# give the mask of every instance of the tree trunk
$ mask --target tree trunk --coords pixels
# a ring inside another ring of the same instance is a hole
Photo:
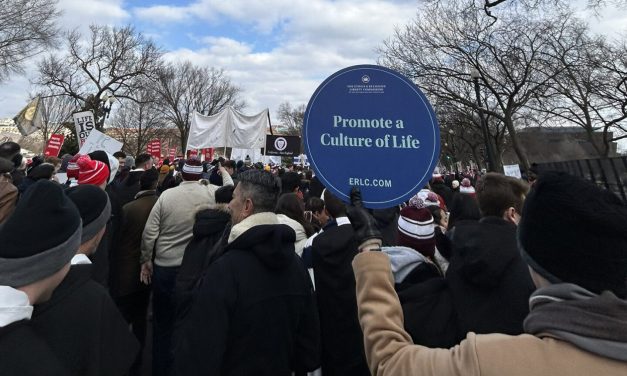
[[[506,116],[505,120],[504,122],[510,136],[510,139],[515,152],[519,160],[519,163],[522,170],[526,171],[530,168],[530,164],[525,152],[521,146],[517,137],[516,131],[515,131],[513,122],[510,116]]]

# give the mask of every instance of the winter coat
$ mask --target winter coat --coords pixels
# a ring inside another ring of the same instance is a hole
[[[225,205],[217,209],[209,209],[200,211],[196,215],[193,230],[193,238],[186,247],[181,266],[177,274],[175,293],[175,298],[177,306],[177,319],[182,320],[187,314],[191,307],[197,283],[200,280],[201,276],[209,264],[208,260],[209,254],[212,249],[222,237],[226,228],[230,221],[230,215]]]
[[[449,268],[444,278],[439,278],[439,282],[432,281],[428,283],[409,287],[398,293],[406,317],[405,328],[416,342],[434,346],[451,347],[466,337],[466,332],[515,334],[523,333],[522,323],[529,311],[528,304],[529,296],[535,289],[526,266],[519,255],[516,242],[516,226],[496,217],[487,217],[478,222],[460,222],[456,228]],[[430,322],[429,328],[424,328],[424,322]]]
[[[11,178],[9,174],[0,174],[0,224],[2,224],[13,212],[15,208],[18,196],[18,190],[13,184]]]
[[[128,174],[125,179],[115,185],[114,191],[118,198],[119,202],[122,207],[128,203],[134,200],[135,197],[140,190],[140,179],[145,171],[143,170],[131,170]]]
[[[134,360],[139,348],[138,342],[107,292],[103,287],[91,279],[92,265],[72,265],[67,275],[54,292],[50,300],[35,307],[32,322],[33,329],[46,340],[66,368],[70,371],[68,375],[88,376],[93,375],[113,376],[126,374]]]
[[[385,209],[375,209],[371,211],[373,217],[376,221],[377,226],[381,233],[383,238],[383,246],[393,246],[397,244],[398,220],[400,213],[398,206]]]
[[[293,229],[296,235],[296,240],[294,245],[296,254],[300,256],[302,255],[304,246],[308,239],[305,230],[302,225],[298,222],[290,218],[283,214],[278,214],[277,216],[279,223],[284,224],[288,226]]]
[[[93,264],[92,278],[106,288],[109,288],[110,266],[110,258],[112,250],[117,247],[118,233],[120,226],[122,210],[118,197],[113,186],[109,184],[105,190],[109,198],[111,206],[111,215],[110,219],[107,223],[105,232],[95,252],[89,257]]]
[[[420,376],[499,376],[503,375],[516,376],[539,375],[566,376],[583,376],[594,375],[615,376],[627,374],[627,362],[615,360],[585,351],[565,341],[541,334],[537,336],[526,334],[515,336],[496,334],[477,335],[471,332],[458,346],[447,349],[434,349],[415,344],[403,327],[403,313],[396,295],[388,256],[381,252],[365,252],[355,257],[353,264],[356,282],[360,324],[363,330],[368,362],[372,375]],[[593,314],[600,314],[600,321],[606,320],[620,321],[615,317],[611,317],[604,309]],[[423,325],[432,325],[428,320]],[[622,326],[626,326],[623,315]]]
[[[178,375],[256,375],[289,376],[294,371],[306,371],[315,369],[319,364],[319,325],[311,283],[299,257],[294,252],[295,233],[287,226],[278,224],[274,213],[258,213],[233,226],[225,253],[209,267],[198,293],[198,297],[179,335],[180,341],[175,348],[175,370]]]
[[[215,206],[215,192],[219,187],[212,185],[204,185],[196,181],[184,181],[178,187],[167,190],[160,195],[150,214],[143,233],[141,251],[141,262],[143,263],[152,259],[153,250],[156,252],[154,262],[157,266],[168,267],[180,266],[186,246],[191,241],[196,212]]]
[[[38,334],[33,330],[30,320],[21,320],[0,328],[0,375],[5,376],[38,376],[42,375],[59,376],[71,375],[54,353],[51,346]]]
[[[110,259],[111,261],[111,293],[115,298],[129,295],[149,288],[140,281],[140,273],[141,269],[140,258],[140,253],[142,234],[149,215],[153,207],[157,200],[156,192],[153,190],[139,192],[134,201],[125,204],[122,210],[122,218],[117,245],[112,250]]]
[[[340,226],[326,227],[324,231],[315,237],[312,246],[312,260],[316,285],[316,294],[320,319],[322,342],[322,356],[321,361],[322,371],[325,376],[332,375],[369,375],[363,345],[362,333],[357,318],[357,310],[355,294],[355,283],[351,265],[352,260],[357,253],[357,247],[352,226],[347,221],[343,222],[339,217]]]

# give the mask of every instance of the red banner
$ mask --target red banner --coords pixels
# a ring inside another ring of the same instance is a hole
[[[213,160],[214,152],[214,148],[206,148],[204,149],[203,150],[205,160],[204,158],[204,160],[210,162]]]
[[[147,148],[147,153],[151,155],[156,158],[160,158],[161,156],[161,141],[158,139],[153,139],[148,143]]]
[[[54,156],[58,157],[64,141],[64,135],[60,134],[53,134],[50,138],[46,147],[44,154],[46,156]]]

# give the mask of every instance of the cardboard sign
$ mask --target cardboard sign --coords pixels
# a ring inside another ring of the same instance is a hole
[[[64,135],[62,134],[52,134],[47,144],[44,154],[46,156],[54,156],[58,157],[64,141]]]
[[[94,151],[98,150],[102,150],[110,154],[114,154],[116,152],[121,150],[123,143],[93,128],[85,141],[79,152],[81,154],[87,154]]]
[[[287,136],[271,135],[267,135],[266,138],[265,154],[272,156],[296,156],[301,153],[300,148],[301,143],[300,141],[300,137],[296,136]]]
[[[439,127],[434,111],[423,93],[408,79],[399,73],[384,67],[372,65],[360,65],[346,68],[337,72],[325,80],[317,89],[309,101],[304,119],[305,150],[314,171],[326,188],[339,198],[349,202],[350,187],[355,186],[361,189],[364,205],[369,208],[385,208],[397,205],[407,200],[416,193],[428,182],[439,159],[440,149]]]
[[[95,119],[94,115],[92,111],[84,111],[82,112],[73,113],[73,119],[75,124],[77,136],[79,141],[79,146],[82,147],[86,141],[89,136],[91,131],[95,128]]]
[[[513,177],[521,179],[522,177],[519,165],[515,164],[516,165],[504,165],[503,167],[504,171],[504,175]]]

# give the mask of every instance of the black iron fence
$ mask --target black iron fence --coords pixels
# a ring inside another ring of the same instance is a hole
[[[578,160],[538,164],[539,172],[551,170],[563,171],[581,177],[609,190],[615,193],[627,203],[627,156],[622,157]]]

